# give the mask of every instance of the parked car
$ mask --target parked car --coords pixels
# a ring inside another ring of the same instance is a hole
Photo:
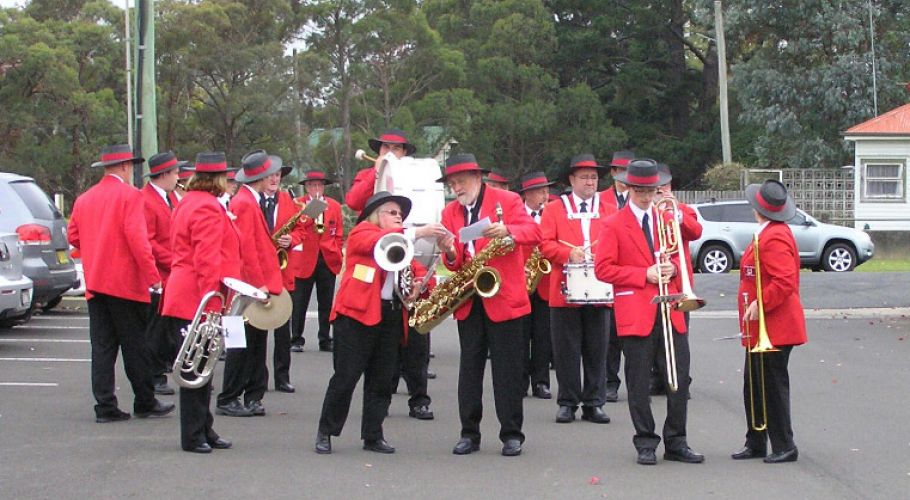
[[[31,178],[11,173],[0,173],[0,232],[12,232],[18,234],[23,260],[23,274],[31,279],[34,284],[32,306],[47,309],[55,307],[60,301],[64,292],[77,284],[76,269],[69,255],[66,234],[66,221],[45,193]]]
[[[749,203],[744,200],[691,204],[703,228],[702,238],[689,244],[694,267],[704,273],[725,273],[738,266],[741,257],[748,245],[752,243],[754,234],[758,227]],[[872,258],[874,254],[874,245],[869,235],[862,231],[847,227],[822,223],[798,208],[796,215],[787,222],[792,230],[799,249],[802,266],[810,269],[838,272],[852,271],[855,267]]]
[[[7,328],[28,319],[31,311],[33,285],[32,280],[22,274],[22,256],[20,248],[18,235],[14,233],[0,233],[0,328]]]

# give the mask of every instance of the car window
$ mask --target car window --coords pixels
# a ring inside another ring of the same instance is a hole
[[[697,208],[704,220],[716,222],[722,221],[722,206],[702,206]]]
[[[62,216],[45,193],[32,181],[14,181],[9,184],[26,205],[33,216],[37,219],[51,220],[61,218]]]
[[[805,215],[797,211],[793,217],[786,222],[790,225],[803,225],[807,219],[806,219]]]
[[[723,206],[723,221],[730,222],[742,222],[746,223],[751,222],[756,222],[751,206],[746,203],[744,204],[728,204]]]

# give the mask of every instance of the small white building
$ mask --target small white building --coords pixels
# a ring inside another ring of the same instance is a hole
[[[844,132],[844,139],[855,142],[854,179],[854,210],[855,228],[876,231],[910,231],[910,201],[908,195],[910,180],[907,170],[910,163],[910,104],[907,104],[852,127]]]

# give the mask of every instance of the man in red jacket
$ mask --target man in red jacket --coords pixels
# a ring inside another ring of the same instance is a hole
[[[614,310],[617,332],[622,341],[631,418],[636,431],[633,441],[638,453],[637,463],[644,465],[656,465],[656,448],[662,438],[656,434],[649,398],[650,371],[655,359],[665,360],[665,339],[669,338],[675,350],[675,361],[678,389],[667,394],[667,415],[663,429],[665,452],[663,459],[688,463],[702,463],[705,457],[689,449],[686,435],[689,371],[689,346],[683,314],[671,306],[669,325],[660,320],[662,310],[651,300],[660,295],[658,282],[668,283],[666,294],[678,294],[678,259],[661,253],[655,221],[658,214],[652,205],[658,186],[668,183],[668,175],[660,172],[655,161],[643,159],[631,161],[627,171],[618,175],[616,179],[630,186],[631,199],[624,209],[606,219],[601,230],[599,241],[595,248],[595,273],[598,280],[614,284]],[[667,374],[667,363],[662,361],[659,365],[663,379]]]
[[[508,191],[509,189],[510,180],[497,171],[491,171],[484,177],[484,182],[487,186]]]
[[[148,235],[158,271],[164,285],[166,286],[172,263],[172,251],[170,237],[172,211],[175,207],[178,201],[173,192],[178,181],[179,168],[188,164],[178,160],[173,152],[168,151],[152,156],[148,161],[149,169],[148,182],[142,190],[144,211]],[[173,363],[178,347],[179,339],[175,337],[175,331],[163,321],[160,312],[160,294],[154,293],[151,297],[147,336],[151,356],[150,357],[155,393],[167,395],[174,394],[174,389],[167,384],[166,372]]]
[[[119,349],[123,355],[123,363],[134,394],[133,412],[139,418],[163,416],[174,410],[174,404],[160,402],[155,398],[145,334],[151,288],[161,289],[161,279],[155,264],[141,208],[143,201],[141,193],[131,185],[134,163],[144,162],[143,158],[134,155],[128,144],[103,147],[100,161],[92,164],[92,168],[104,168],[104,176],[97,184],[76,199],[68,229],[68,242],[82,253],[90,322],[92,391],[96,400],[96,422],[101,423],[128,420],[131,415],[119,409],[115,391],[114,368]]]
[[[242,185],[230,203],[230,211],[236,218],[235,222],[243,242],[241,270],[243,281],[274,295],[282,294],[283,282],[274,245],[271,238],[271,230],[274,226],[275,200],[269,200],[264,193],[269,183],[280,181],[282,162],[278,156],[269,156],[264,150],[256,150],[246,155],[242,161],[242,170],[237,173],[236,180]],[[217,399],[217,413],[229,416],[245,417],[250,415],[265,416],[265,409],[261,401],[267,388],[267,332],[246,324],[246,349],[229,349],[225,362],[223,389]],[[239,399],[242,395],[244,399],[242,404]]]
[[[312,291],[315,285],[318,313],[318,331],[317,335],[319,351],[332,352],[329,316],[331,312],[335,290],[336,277],[341,270],[344,227],[341,206],[337,201],[324,195],[325,185],[335,183],[320,170],[313,169],[306,171],[300,183],[304,186],[306,194],[295,201],[304,205],[317,198],[324,201],[329,205],[317,220],[304,226],[303,241],[291,247],[289,268],[293,271],[295,279],[294,292],[294,311],[292,317],[292,331],[291,348],[293,352],[302,352],[305,343],[304,332],[306,314]]]
[[[531,312],[525,281],[524,264],[521,251],[516,249],[503,255],[490,259],[487,264],[500,272],[501,280],[499,292],[488,299],[475,295],[454,312],[458,325],[461,351],[458,390],[459,411],[462,426],[460,439],[453,450],[453,454],[464,455],[479,450],[481,437],[482,395],[484,372],[488,353],[491,360],[495,403],[501,428],[499,436],[503,443],[502,454],[506,456],[518,456],[522,449],[523,400],[526,390],[523,379],[524,358],[526,354],[522,329],[523,317]],[[459,154],[447,159],[445,173],[439,182],[446,182],[456,199],[445,207],[442,216],[442,225],[456,236],[443,239],[438,245],[445,255],[443,261],[447,268],[456,272],[470,261],[495,239],[511,237],[516,246],[540,244],[540,228],[529,216],[517,194],[485,186],[481,177],[486,170],[480,168],[473,154]],[[480,238],[470,241],[461,241],[460,229],[485,219],[490,221]]]
[[[386,154],[391,153],[396,157],[413,156],[416,151],[416,147],[410,143],[405,132],[398,129],[389,129],[379,136],[368,141],[370,147],[376,155],[376,161],[374,166],[360,170],[356,175],[345,197],[345,202],[352,210],[359,212],[363,210],[366,202],[374,193],[376,177],[379,166]]]

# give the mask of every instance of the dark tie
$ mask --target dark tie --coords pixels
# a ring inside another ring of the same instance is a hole
[[[617,201],[617,206],[620,210],[624,207],[625,203],[625,197],[622,195],[617,193],[616,197]]]
[[[173,205],[169,194],[168,193],[165,197],[165,199],[169,208],[170,209],[172,210],[173,209]]]
[[[649,213],[644,213],[642,220],[642,229],[649,248],[652,254],[654,253],[653,239],[649,224]]]
[[[536,218],[539,212],[535,211],[531,211],[533,212],[531,214],[532,218]]]
[[[469,209],[465,206],[465,218],[467,222],[467,226],[476,223],[478,220],[479,205],[475,204],[473,208]]]
[[[269,232],[273,231],[275,222],[274,221],[274,217],[275,199],[272,197],[266,197],[264,194],[261,200],[261,205],[263,212],[267,225]]]
[[[587,203],[584,201],[582,201],[580,205],[580,213],[587,213]]]

